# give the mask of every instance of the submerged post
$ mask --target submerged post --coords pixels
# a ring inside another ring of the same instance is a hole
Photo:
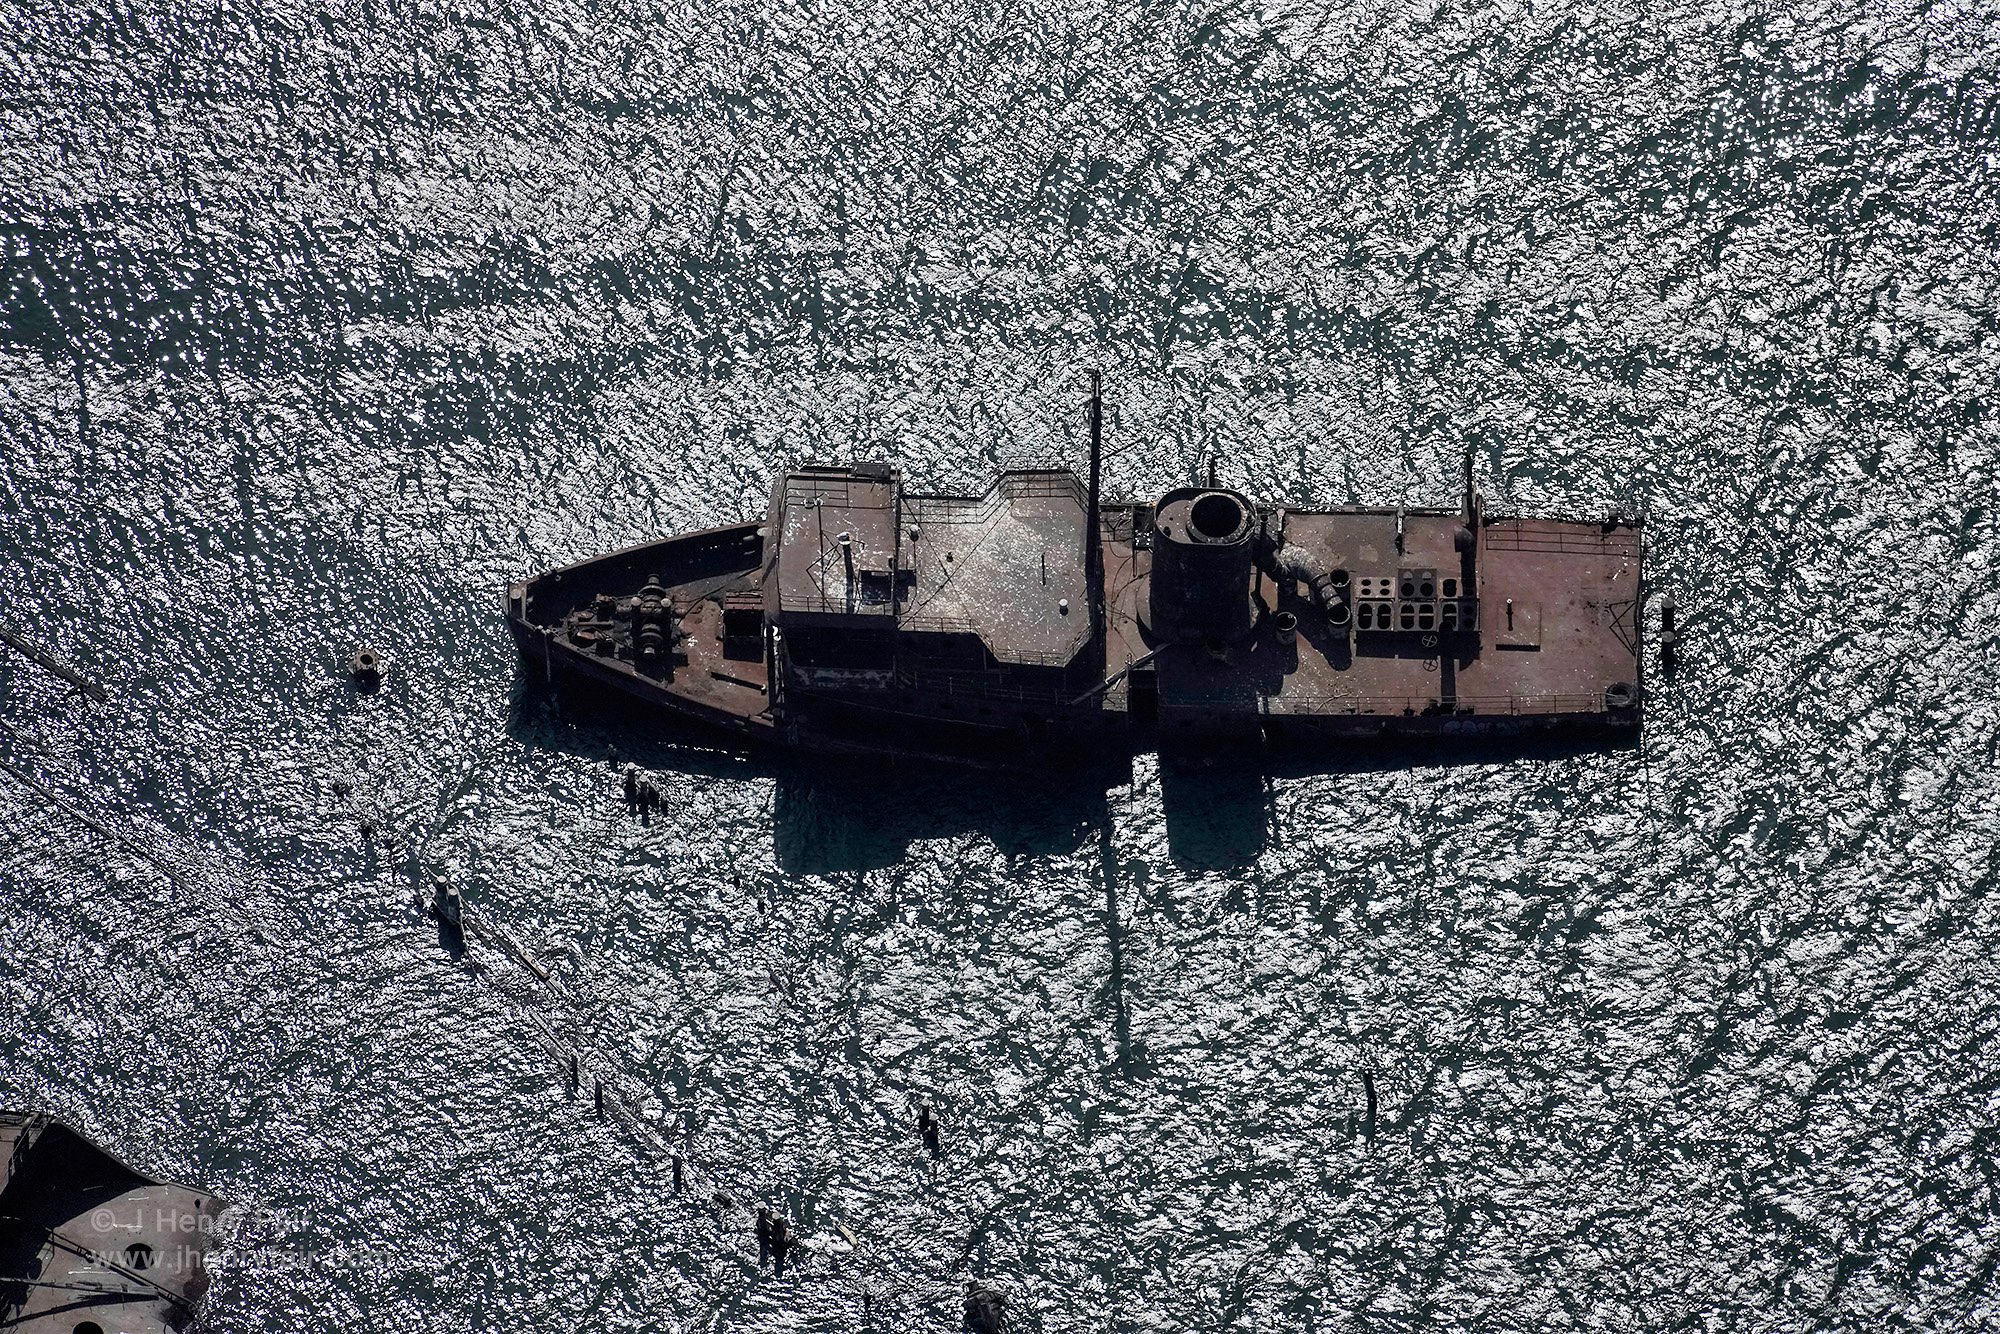
[[[1101,668],[1105,660],[1104,643],[1103,572],[1099,508],[1101,496],[1102,422],[1101,371],[1094,368],[1091,372],[1091,398],[1089,406],[1090,451],[1086,505],[1085,550],[1086,595],[1089,603],[1091,647]]]

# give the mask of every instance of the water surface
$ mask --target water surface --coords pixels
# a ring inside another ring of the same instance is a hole
[[[535,3],[0,3],[0,616],[105,684],[98,704],[16,656],[0,661],[0,752],[41,786],[0,776],[0,1094],[63,1114],[125,1156],[264,1211],[211,1296],[214,1329],[954,1330],[966,1280],[1005,1289],[1021,1330],[1966,1329],[1998,1321],[1996,890],[1996,194],[2000,53],[1992,5],[801,6]],[[659,534],[759,513],[775,473],[807,458],[890,457],[924,489],[978,488],[995,467],[1079,462],[1086,367],[1111,386],[1109,489],[1144,498],[1201,474],[1295,503],[1453,503],[1463,452],[1498,510],[1650,514],[1654,582],[1677,593],[1689,639],[1634,752],[1326,759],[1303,772],[1164,772],[1033,785],[744,761],[542,698],[516,664],[498,604],[505,580]],[[556,994],[488,952],[484,977],[450,961],[393,864],[415,850],[554,971]],[[681,1197],[660,1154],[571,1094],[543,1034],[577,1045],[690,1165]],[[782,1283],[758,1271],[750,1208],[790,1210],[809,1254]],[[660,771],[662,819],[627,818],[607,748]],[[394,658],[384,690],[356,696],[341,666],[360,641]],[[917,1100],[940,1109],[944,1154],[933,1168],[914,1132]],[[115,846],[48,801],[50,792],[123,833]]]

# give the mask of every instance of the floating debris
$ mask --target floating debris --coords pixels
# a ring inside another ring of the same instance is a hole
[[[458,947],[463,948],[465,922],[463,897],[458,887],[440,875],[433,879],[434,894],[431,909],[436,918],[451,935]]]
[[[1362,1074],[1366,1104],[1366,1138],[1371,1150],[1376,1140],[1378,1116],[1378,1105],[1373,1072],[1365,1069]]]
[[[770,1221],[770,1250],[772,1258],[774,1275],[783,1277],[788,1258],[793,1248],[794,1238],[787,1219],[781,1214],[772,1217]]]
[[[941,1158],[941,1140],[939,1124],[935,1115],[928,1103],[920,1102],[918,1106],[918,1125],[923,1144],[934,1160]]]

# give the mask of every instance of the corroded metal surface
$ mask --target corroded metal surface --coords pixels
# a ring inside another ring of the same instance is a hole
[[[898,613],[899,630],[914,634],[974,634],[997,664],[1066,665],[1084,646],[1088,633],[1085,572],[1083,566],[1084,492],[1069,473],[1025,473],[1001,478],[982,498],[906,497],[902,505],[907,529],[921,534],[906,549],[912,586]]]
[[[125,1166],[59,1122],[34,1114],[0,1112],[0,1328],[31,1334],[73,1334],[114,1329],[133,1334],[164,1334],[189,1327],[209,1286],[210,1258],[222,1248],[221,1201],[189,1187],[158,1181]]]
[[[788,616],[889,616],[894,614],[894,574],[898,565],[898,535],[895,512],[896,490],[885,468],[881,474],[858,475],[845,469],[817,468],[794,472],[780,481],[772,516],[782,535],[777,566],[777,609]]]

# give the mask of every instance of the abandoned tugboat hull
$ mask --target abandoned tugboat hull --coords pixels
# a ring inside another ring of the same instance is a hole
[[[1210,713],[1178,707],[1170,687],[1164,720],[1159,709],[1159,659],[1130,671],[1102,692],[1109,705],[1029,721],[987,722],[994,708],[961,687],[918,715],[872,700],[817,699],[795,707],[790,718],[774,702],[771,644],[760,635],[732,642],[710,625],[730,611],[722,603],[755,587],[763,559],[759,524],[733,526],[645,544],[508,586],[509,624],[530,673],[551,684],[560,681],[613,692],[710,731],[723,743],[840,755],[880,755],[1010,767],[1168,747],[1176,740],[1247,742],[1281,751],[1302,751],[1369,740],[1479,738],[1551,735],[1619,741],[1636,737],[1639,723],[1636,694],[1534,689],[1459,697],[1448,706],[1425,692],[1325,699],[1322,712],[1262,708]],[[597,593],[639,588],[656,572],[685,637],[670,679],[635,669],[631,660],[599,650],[592,635],[580,641],[564,629]],[[1634,620],[1631,608],[1613,613],[1621,624]],[[1265,652],[1285,650],[1275,633]],[[1543,611],[1517,611],[1520,622]]]
[[[1267,743],[1316,751],[1374,737],[1453,738],[1552,732],[1629,738],[1640,725],[1641,536],[1638,522],[1489,517],[1468,479],[1461,509],[1300,510],[1260,505],[1224,487],[1183,487],[1150,504],[1106,503],[1068,471],[1010,471],[979,497],[908,495],[889,466],[801,468],[778,479],[766,519],[631,548],[511,585],[507,612],[529,670],[609,687],[745,742],[827,752],[1036,765],[1062,757],[1217,742],[1255,753]]]

